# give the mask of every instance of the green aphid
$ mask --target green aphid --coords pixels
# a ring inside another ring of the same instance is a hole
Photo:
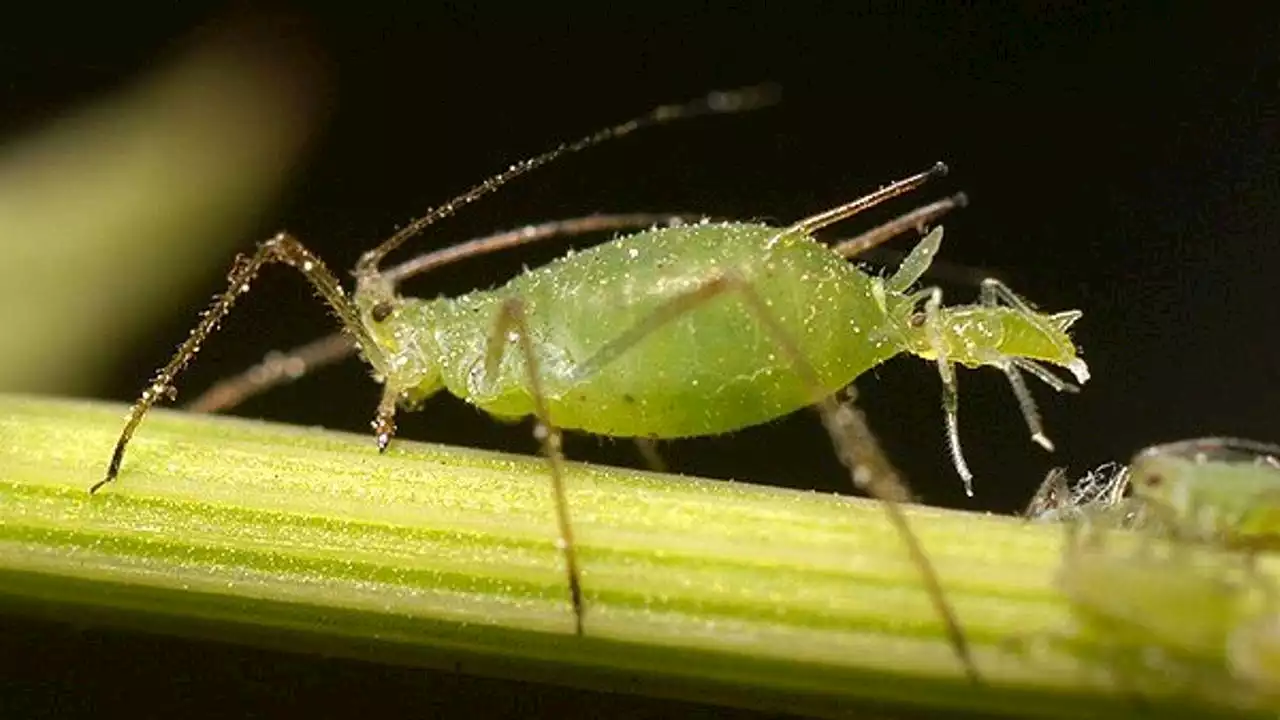
[[[945,173],[943,164],[861,198],[782,228],[756,223],[706,223],[644,231],[569,255],[496,288],[432,301],[400,295],[398,281],[461,259],[532,241],[521,235],[478,241],[431,253],[384,272],[380,267],[386,256],[423,229],[518,176],[564,154],[677,117],[744,110],[763,104],[758,92],[720,93],[684,106],[669,106],[514,165],[412,223],[359,259],[354,296],[347,297],[334,274],[293,236],[281,232],[235,263],[226,290],[137,400],[98,488],[117,476],[128,441],[152,404],[172,394],[176,378],[265,265],[282,262],[300,271],[332,311],[385,388],[372,423],[378,447],[385,450],[394,433],[396,409],[416,409],[425,398],[444,390],[503,420],[534,416],[552,480],[559,539],[577,633],[582,634],[585,609],[560,452],[560,429],[647,439],[713,435],[763,423],[806,406],[816,406],[856,485],[880,499],[901,535],[970,677],[977,677],[962,634],[928,559],[895,502],[909,496],[856,411],[833,397],[862,373],[899,354],[910,353],[935,363],[943,382],[946,421],[954,464],[968,486],[970,474],[960,453],[954,365],[997,367],[1007,375],[1035,440],[1049,447],[1020,371],[1026,371],[1058,390],[1073,389],[1040,363],[1065,367],[1082,383],[1089,375],[1067,331],[1080,312],[1040,313],[997,281],[985,281],[978,304],[944,307],[938,288],[912,289],[940,247],[941,227],[928,234],[888,279],[869,275],[846,260],[904,231],[925,226],[964,201],[961,196],[933,203],[832,248],[813,239],[813,233]]]
[[[1227,652],[1228,665],[1233,677],[1249,684],[1258,692],[1268,697],[1272,702],[1280,704],[1280,613],[1273,610],[1238,624],[1228,639]]]
[[[1235,438],[1203,438],[1153,446],[1137,454],[1130,465],[1130,480],[1133,495],[1149,507],[1156,519],[1178,537],[1217,544],[1227,548],[1256,550],[1280,548],[1280,446]]]
[[[1086,668],[1102,672],[1120,691],[1142,698],[1178,696],[1251,710],[1275,700],[1260,677],[1274,669],[1276,647],[1250,643],[1256,620],[1270,604],[1270,589],[1262,577],[1237,554],[1211,546],[1160,541],[1146,535],[1102,531],[1082,523],[1069,523],[1070,532],[1055,583],[1070,603],[1076,629],[1070,642]]]

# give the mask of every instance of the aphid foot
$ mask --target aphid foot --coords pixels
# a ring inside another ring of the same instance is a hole
[[[104,478],[93,484],[88,491],[89,495],[94,495],[100,489],[112,481],[117,477],[122,460],[125,446],[125,442],[122,440],[117,443]]]
[[[396,427],[393,418],[379,416],[371,423],[375,436],[375,440],[380,453],[384,453],[387,449],[396,431]]]
[[[575,623],[575,634],[580,637],[584,635],[584,614],[585,610],[583,601],[580,580],[576,574],[571,576],[569,581],[571,602]]]

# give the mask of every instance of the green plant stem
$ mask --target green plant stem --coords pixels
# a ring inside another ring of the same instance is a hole
[[[984,684],[967,684],[902,546],[877,504],[865,500],[574,464],[567,478],[587,604],[586,637],[574,636],[545,465],[538,459],[399,441],[381,457],[370,438],[283,425],[154,411],[135,436],[118,481],[91,497],[85,489],[100,477],[122,423],[123,406],[0,395],[0,601],[9,612],[28,612],[283,648],[767,709],[837,716],[910,708],[1073,718],[1129,715],[1134,706],[1102,672],[1089,671],[1085,641],[1032,643],[1034,639],[1072,638],[1072,610],[1051,585],[1063,541],[1062,529],[993,516],[911,507],[910,520],[933,559],[976,653]],[[1204,710],[1154,697],[1143,701],[1168,713],[1202,715]]]

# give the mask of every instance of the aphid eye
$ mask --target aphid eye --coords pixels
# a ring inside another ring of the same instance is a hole
[[[925,322],[925,314],[917,312],[911,315],[908,322],[911,327],[916,328],[923,326]]]
[[[380,301],[371,308],[370,314],[373,320],[380,323],[384,321],[393,313],[394,309],[392,303],[385,301]]]
[[[1165,480],[1161,474],[1150,474],[1144,480],[1145,484],[1150,487],[1158,487],[1164,484]]]

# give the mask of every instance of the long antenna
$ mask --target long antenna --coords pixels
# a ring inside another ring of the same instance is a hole
[[[551,221],[471,240],[436,250],[413,258],[388,269],[381,274],[383,278],[395,284],[409,277],[425,273],[461,260],[509,249],[545,240],[603,231],[650,226],[673,226],[679,223],[694,223],[706,216],[689,213],[630,213],[626,214],[601,214]]]
[[[382,260],[406,241],[436,222],[453,214],[462,207],[496,190],[508,182],[561,156],[577,152],[647,127],[663,124],[676,120],[706,115],[746,112],[776,104],[780,99],[780,87],[771,83],[734,90],[714,92],[696,100],[681,104],[660,106],[643,115],[568,143],[564,143],[549,151],[526,159],[476,185],[448,202],[433,209],[423,216],[411,222],[380,245],[364,254],[357,263],[355,273],[358,279],[376,276]]]
[[[963,193],[958,193],[950,197],[939,200],[906,213],[851,239],[842,241],[833,246],[832,250],[843,257],[853,258],[911,229],[916,229],[921,231],[940,217],[952,210],[966,207],[968,202],[967,196]]]
[[[789,234],[807,235],[880,204],[887,200],[917,189],[930,180],[946,176],[950,170],[944,162],[936,162],[931,168],[904,179],[892,183],[857,199],[803,219],[788,227],[785,232]]]

